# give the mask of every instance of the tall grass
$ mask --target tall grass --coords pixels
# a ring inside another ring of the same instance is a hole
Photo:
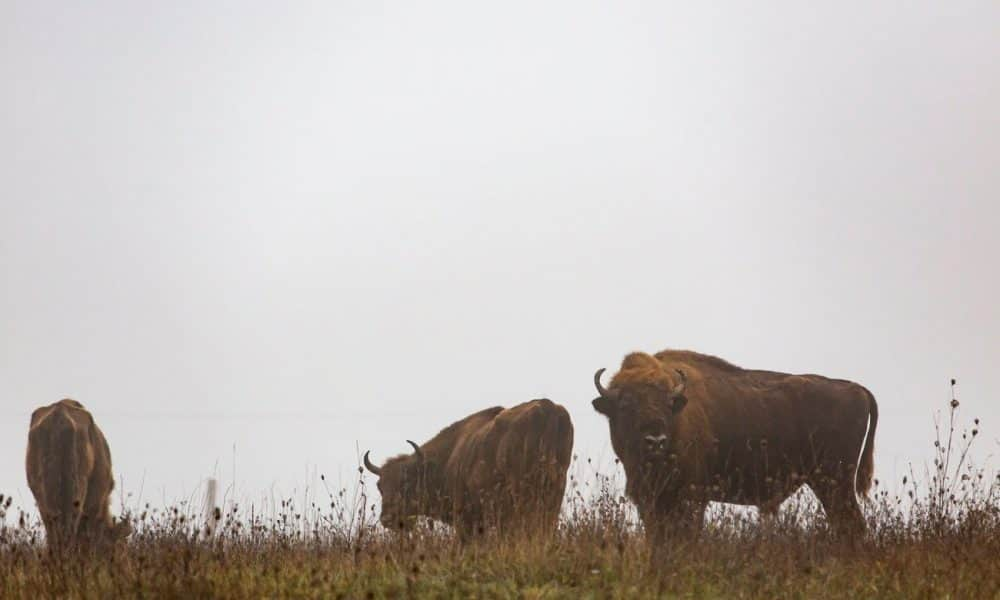
[[[892,492],[878,481],[865,507],[870,533],[858,540],[831,535],[813,497],[802,492],[787,502],[776,520],[759,521],[754,511],[714,505],[704,531],[698,537],[672,540],[662,562],[652,566],[642,529],[631,504],[623,496],[619,472],[605,473],[588,460],[574,459],[561,523],[555,537],[504,539],[489,535],[475,543],[459,545],[448,528],[427,521],[405,535],[391,534],[377,525],[377,513],[363,472],[350,488],[322,489],[322,499],[279,499],[267,506],[252,504],[210,508],[207,524],[201,507],[189,501],[169,508],[134,507],[127,515],[136,530],[128,542],[112,550],[54,554],[45,547],[39,521],[0,497],[0,597],[40,598],[145,596],[242,598],[251,597],[526,597],[762,597],[825,598],[832,597],[961,598],[1000,597],[1000,480],[971,464],[970,451],[978,437],[978,419],[966,430],[957,429],[958,401],[951,401],[945,423],[937,421],[934,463],[904,476]]]

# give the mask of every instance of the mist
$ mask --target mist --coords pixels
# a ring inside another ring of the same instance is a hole
[[[546,397],[567,407],[575,424],[577,456],[610,464],[607,421],[591,409],[593,371],[617,366],[628,351],[685,348],[717,355],[741,366],[848,378],[869,387],[880,404],[875,474],[890,482],[932,457],[933,417],[952,398],[948,380],[957,377],[960,423],[983,420],[974,456],[983,463],[999,448],[1000,411],[994,397],[1000,336],[996,306],[1000,178],[1000,5],[990,2],[746,6],[736,3],[690,7],[643,2],[510,2],[491,7],[459,2],[171,3],[167,4],[14,2],[0,8],[0,393],[0,490],[33,509],[22,466],[31,410],[70,396],[90,410],[110,441],[119,493],[159,503],[187,497],[210,475],[250,497],[314,486],[317,473],[349,485],[366,448],[381,461],[477,409]]]

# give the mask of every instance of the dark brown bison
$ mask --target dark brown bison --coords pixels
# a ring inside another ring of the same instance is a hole
[[[606,390],[601,383],[602,368],[593,377],[600,396],[592,402],[594,409],[608,418],[613,449],[626,469],[628,495],[636,504],[654,547],[659,547],[669,528],[685,525],[700,528],[707,502],[714,501],[757,506],[765,513],[774,513],[779,503],[805,483],[816,493],[832,526],[838,530],[863,531],[865,524],[856,494],[869,491],[873,470],[873,447],[878,415],[875,399],[867,389],[855,383],[812,375],[796,375],[739,368],[721,359],[689,351],[667,350],[652,356],[643,352],[628,355]]]
[[[34,411],[31,417],[26,460],[27,479],[41,515],[49,544],[60,548],[71,544],[109,541],[123,537],[131,530],[126,522],[113,523],[109,509],[109,498],[114,485],[109,447],[103,434],[88,411],[77,400],[65,399]]]
[[[391,458],[380,467],[371,464],[368,451],[364,456],[364,466],[379,478],[377,486],[382,496],[381,523],[388,528],[406,529],[416,516],[427,516],[454,526],[462,540],[492,528],[504,535],[515,530],[548,532],[556,526],[565,489],[573,442],[573,428],[567,410],[545,398],[527,402],[511,408],[493,407],[471,415],[449,426],[421,446],[408,440],[415,453]]]

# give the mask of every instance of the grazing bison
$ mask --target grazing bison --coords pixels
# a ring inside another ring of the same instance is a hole
[[[767,514],[804,483],[818,496],[832,526],[839,531],[863,531],[865,524],[856,493],[865,494],[870,488],[873,470],[873,446],[878,414],[875,399],[867,389],[855,383],[812,375],[796,375],[740,368],[718,358],[689,351],[667,350],[652,356],[643,352],[628,355],[606,390],[601,383],[602,368],[593,377],[600,396],[592,402],[594,409],[608,418],[613,449],[626,469],[628,496],[635,502],[655,548],[659,548],[668,530],[678,526],[700,529],[707,501],[759,506]]]
[[[377,486],[382,496],[381,523],[388,528],[405,529],[416,516],[427,516],[454,526],[462,540],[495,527],[502,534],[513,530],[551,532],[557,522],[565,488],[573,441],[573,428],[567,410],[545,398],[527,402],[511,408],[494,407],[473,414],[449,426],[420,447],[409,439],[415,453],[391,458],[381,468],[371,464],[368,451],[364,456],[364,466],[379,478]]]
[[[116,539],[129,534],[129,525],[123,521],[113,525],[109,510],[109,498],[114,484],[112,475],[110,451],[105,437],[94,421],[92,416],[80,403],[70,399],[65,399],[34,411],[31,418],[26,461],[27,480],[38,506],[50,545],[61,547],[76,543],[91,543]]]

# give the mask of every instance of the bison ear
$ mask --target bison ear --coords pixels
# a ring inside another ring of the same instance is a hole
[[[688,401],[685,395],[681,394],[673,396],[673,401],[672,410],[674,414],[679,413],[686,405]]]
[[[614,410],[614,404],[611,399],[603,396],[600,396],[592,401],[592,406],[597,412],[610,417]]]

